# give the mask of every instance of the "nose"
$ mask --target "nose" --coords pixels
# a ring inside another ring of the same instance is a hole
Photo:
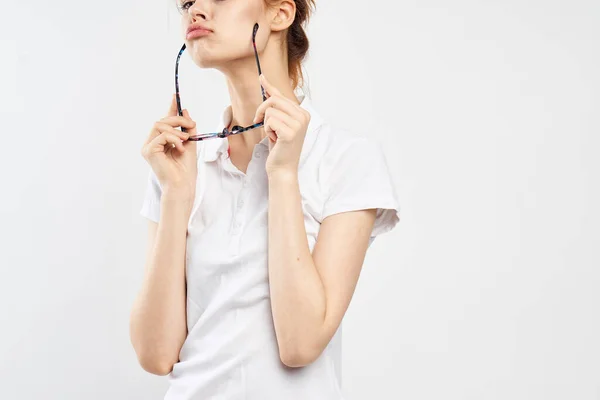
[[[188,13],[193,19],[200,18],[203,20],[207,20],[207,18],[208,12],[207,14],[206,8],[204,4],[205,2],[203,1],[197,0],[193,2],[193,3],[188,9]]]

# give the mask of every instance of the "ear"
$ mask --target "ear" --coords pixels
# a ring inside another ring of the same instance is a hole
[[[274,14],[271,20],[271,31],[282,31],[286,29],[291,26],[294,20],[296,11],[296,3],[292,0],[281,0],[278,5],[275,5],[273,9]]]

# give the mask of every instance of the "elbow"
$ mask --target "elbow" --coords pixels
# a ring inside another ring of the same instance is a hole
[[[145,371],[155,375],[163,376],[168,374],[172,371],[174,364],[179,361],[179,353],[180,347],[175,347],[173,343],[166,344],[155,339],[146,337],[137,333],[138,330],[132,322],[130,328],[130,340],[136,355],[138,363]]]
[[[169,374],[172,370],[174,365],[178,360],[179,357],[174,355],[176,353],[169,351],[157,351],[161,347],[154,344],[143,344],[132,340],[133,347],[135,351],[139,365],[147,372],[156,375],[164,376]]]
[[[145,371],[155,375],[164,376],[169,374],[173,370],[174,363],[166,360],[162,360],[151,357],[138,356],[138,361],[140,365]]]
[[[295,368],[303,367],[308,365],[315,361],[319,357],[322,352],[322,349],[318,350],[313,346],[312,349],[288,346],[287,348],[280,348],[280,359],[282,363],[288,367]]]

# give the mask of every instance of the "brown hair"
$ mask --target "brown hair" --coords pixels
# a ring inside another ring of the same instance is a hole
[[[304,77],[302,71],[302,63],[308,51],[309,45],[309,41],[304,28],[310,17],[315,7],[315,0],[294,0],[296,5],[296,10],[294,20],[288,29],[287,34],[288,71],[292,84],[293,89],[296,89],[299,85],[304,83]],[[278,0],[264,0],[266,5],[271,7],[277,4]]]

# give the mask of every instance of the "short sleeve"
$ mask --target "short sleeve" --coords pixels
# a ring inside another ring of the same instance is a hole
[[[159,223],[160,209],[160,202],[162,191],[160,184],[157,177],[152,169],[150,169],[147,180],[147,184],[142,206],[140,212],[141,215],[155,222]]]
[[[364,209],[377,208],[375,223],[371,234],[370,245],[376,236],[387,232],[394,228],[400,219],[400,208],[396,191],[384,153],[379,142],[374,139],[365,137],[349,141],[349,144],[338,150],[331,161],[326,162],[328,171],[325,188],[326,194],[322,214],[322,220],[333,214]]]

